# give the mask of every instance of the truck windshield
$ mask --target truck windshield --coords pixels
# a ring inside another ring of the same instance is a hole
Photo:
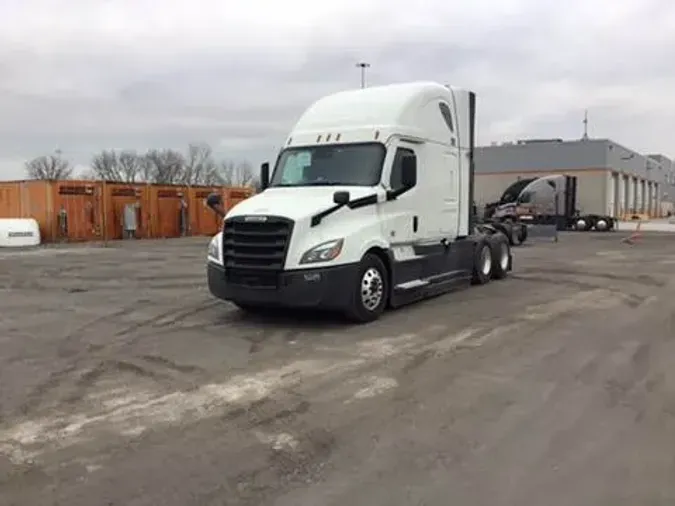
[[[381,143],[361,143],[334,145],[310,146],[285,149],[279,157],[269,187],[308,186],[373,186],[379,183],[386,150]]]

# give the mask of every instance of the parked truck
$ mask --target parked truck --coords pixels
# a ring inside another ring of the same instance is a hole
[[[610,216],[594,214],[587,214],[580,211],[577,206],[577,177],[567,175],[549,175],[540,177],[525,178],[512,183],[503,193],[500,200],[486,205],[484,215],[488,220],[496,222],[519,222],[533,225],[540,224],[556,225],[558,230],[601,231],[610,231],[616,228],[616,220]]]
[[[473,210],[476,95],[470,91],[429,82],[413,82],[341,92],[320,99],[306,110],[289,134],[271,174],[267,162],[261,166],[261,192],[235,206],[225,214],[219,195],[211,195],[206,203],[224,218],[223,230],[213,238],[208,248],[207,271],[209,289],[215,297],[231,302],[247,311],[260,312],[274,306],[337,310],[356,323],[376,320],[387,307],[396,307],[464,286],[504,278],[513,267],[509,241],[502,233],[481,233]]]

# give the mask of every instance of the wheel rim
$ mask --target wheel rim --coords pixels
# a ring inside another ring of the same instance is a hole
[[[509,261],[508,246],[504,243],[501,244],[500,253],[500,265],[502,270],[505,271],[507,270]]]
[[[596,224],[596,229],[601,230],[605,230],[607,227],[607,223],[604,221],[606,220],[599,220]]]
[[[369,311],[376,309],[383,299],[384,291],[384,285],[382,276],[378,269],[371,267],[364,272],[361,282],[361,300],[364,307]]]
[[[586,222],[583,220],[578,220],[576,224],[577,228],[582,229],[586,227]]]
[[[481,272],[486,276],[490,274],[492,265],[492,257],[491,252],[489,247],[485,246],[482,250],[481,255]]]

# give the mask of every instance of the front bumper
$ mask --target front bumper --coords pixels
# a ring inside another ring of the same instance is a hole
[[[278,284],[274,287],[262,287],[231,283],[227,281],[223,266],[209,261],[207,269],[208,285],[211,292],[217,298],[237,303],[275,307],[288,307],[311,308],[334,310],[341,310],[349,305],[356,289],[357,283],[359,264],[349,264],[326,268],[306,269],[281,272],[278,276]]]

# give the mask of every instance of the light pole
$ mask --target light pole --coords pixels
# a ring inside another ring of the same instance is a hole
[[[370,68],[370,64],[366,62],[360,62],[356,64],[356,68],[360,68],[361,78],[361,89],[365,88],[366,84],[366,68]]]

